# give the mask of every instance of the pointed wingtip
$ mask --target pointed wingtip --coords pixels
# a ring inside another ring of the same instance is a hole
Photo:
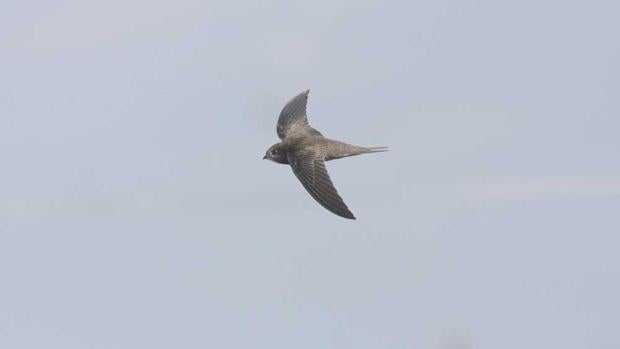
[[[353,213],[349,211],[345,213],[340,215],[341,217],[352,220],[356,220],[356,218],[353,214]]]
[[[355,220],[357,219],[351,211],[345,206],[346,207],[341,210],[334,210],[330,208],[327,209],[339,217],[340,217],[351,220]]]

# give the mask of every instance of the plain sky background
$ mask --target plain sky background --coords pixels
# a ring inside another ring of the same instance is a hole
[[[617,1],[265,1],[131,0],[86,1],[6,1],[0,7],[0,348],[353,348],[431,348],[438,349],[509,348],[620,349],[620,6]],[[276,141],[275,121],[286,100],[309,87],[309,122],[327,136],[361,145],[391,147],[388,153],[361,156],[327,163],[333,180],[358,220],[352,222],[333,215],[313,201],[287,167],[261,160],[265,150]]]

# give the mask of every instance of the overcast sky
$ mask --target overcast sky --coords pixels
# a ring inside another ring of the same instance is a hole
[[[489,0],[407,1],[209,1],[189,0],[27,1],[7,0],[0,15],[0,348],[114,349],[119,348],[345,348],[520,349],[525,348],[620,349],[620,21],[617,1],[493,1]],[[277,140],[274,123],[284,103],[306,88],[311,89],[308,106],[309,121],[326,136],[364,146],[389,146],[391,151],[328,162],[331,177],[358,221],[344,220],[323,209],[306,193],[288,167],[261,160],[266,149]]]

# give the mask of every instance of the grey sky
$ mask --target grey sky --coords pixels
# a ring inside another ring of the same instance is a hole
[[[1,348],[516,348],[619,348],[620,233],[620,117],[620,5],[613,1],[310,1],[238,2],[137,0],[28,2],[8,0],[0,12],[0,342]],[[328,166],[336,187],[359,220],[351,222],[332,215],[313,201],[286,167],[260,160],[268,146],[276,142],[275,121],[286,100],[310,87],[309,121],[327,136],[366,146],[390,146],[391,152],[329,162]]]

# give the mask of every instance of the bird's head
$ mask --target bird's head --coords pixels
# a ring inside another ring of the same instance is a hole
[[[272,145],[267,151],[263,159],[267,159],[281,164],[288,164],[288,160],[286,154],[284,150],[281,146],[281,143],[280,143]]]

